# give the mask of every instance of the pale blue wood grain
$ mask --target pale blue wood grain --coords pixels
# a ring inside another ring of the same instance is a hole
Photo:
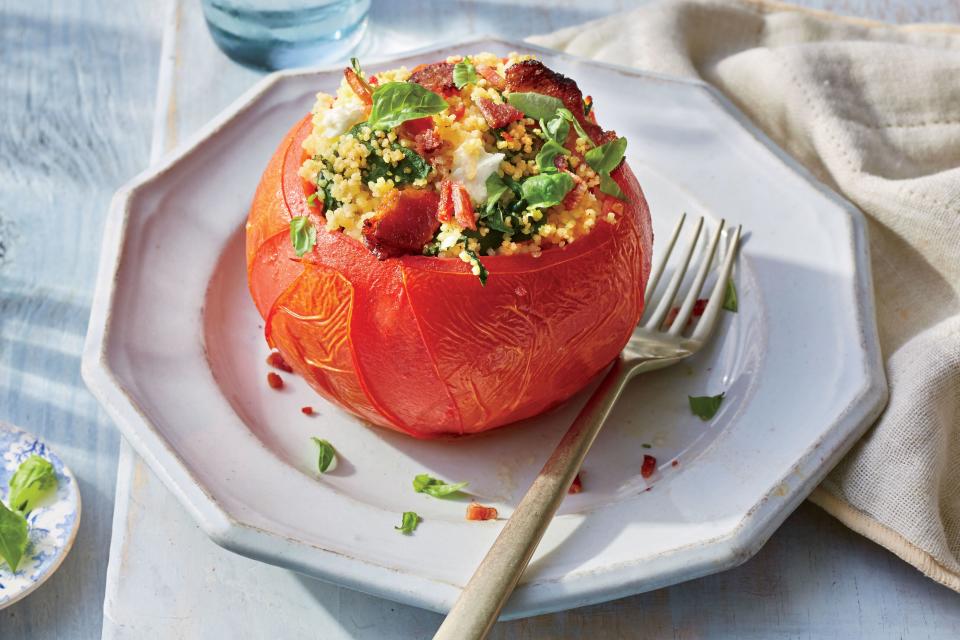
[[[147,164],[161,34],[167,2],[121,0],[0,2],[0,416],[44,436],[78,476],[84,502],[83,522],[75,548],[60,571],[34,595],[0,613],[0,638],[95,638],[99,636],[116,472],[117,434],[79,380],[79,356],[86,325],[104,214],[113,190]],[[776,638],[960,638],[960,599],[886,552],[856,536],[808,505],[793,515],[755,559],[733,571],[622,601],[498,626],[494,638],[703,637]],[[365,55],[377,55],[464,35],[495,33],[517,38],[585,21],[637,3],[626,0],[529,0],[515,11],[499,0],[375,2],[370,37],[363,47]],[[316,637],[402,638],[427,636],[439,622],[432,614],[296,577],[309,605]],[[170,128],[173,137],[187,135],[209,119],[258,76],[235,67],[212,50],[200,23],[193,21],[184,37],[195,47],[181,51]],[[960,21],[960,7],[949,0],[811,0],[802,4],[892,21]],[[123,634],[119,625],[116,637],[169,637],[167,619],[145,617],[132,605],[124,610],[144,633]],[[172,554],[186,539],[164,538],[164,521],[148,521]],[[157,602],[173,602],[178,585],[158,580]],[[196,0],[183,0],[187,9],[196,11]],[[256,575],[260,565],[250,564],[249,575]]]

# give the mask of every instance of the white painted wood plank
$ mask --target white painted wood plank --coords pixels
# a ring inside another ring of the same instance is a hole
[[[94,638],[100,633],[106,564],[111,529],[118,434],[80,380],[79,365],[100,245],[102,221],[114,189],[146,165],[160,31],[155,7],[147,3],[129,5],[113,0],[88,0],[81,4],[67,0],[0,1],[0,418],[24,427],[46,439],[77,476],[85,507],[76,544],[55,576],[30,597],[0,612],[0,638]]]

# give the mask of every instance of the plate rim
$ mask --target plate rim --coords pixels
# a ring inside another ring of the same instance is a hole
[[[359,558],[346,556],[301,540],[293,541],[235,518],[210,495],[110,369],[106,350],[131,204],[136,195],[167,172],[284,79],[340,70],[337,64],[274,72],[262,78],[210,121],[117,190],[109,206],[81,366],[83,380],[123,434],[204,531],[217,544],[238,553],[362,591],[436,611],[447,611],[461,587],[439,580],[408,574]],[[674,573],[690,579],[735,566],[751,557],[869,427],[885,406],[888,392],[877,331],[866,219],[861,211],[822,182],[777,145],[716,88],[699,79],[685,78],[584,58],[526,42],[482,35],[467,39],[443,41],[377,58],[369,64],[383,64],[405,57],[493,43],[609,69],[635,77],[693,86],[704,92],[778,160],[845,212],[851,232],[855,319],[866,364],[862,386],[819,439],[796,459],[795,470],[808,463],[801,482],[790,482],[787,496],[777,495],[776,507],[771,506],[776,487],[772,488],[723,535],[696,543],[704,553]],[[552,597],[544,607],[529,605],[521,609],[509,608],[503,618],[520,617],[608,600],[669,584],[682,577],[664,575],[662,584],[653,584],[647,579],[624,580],[634,563],[621,563],[615,570],[578,578],[578,589]],[[294,557],[304,547],[323,553],[323,569]],[[830,455],[814,463],[810,456],[828,441]],[[528,583],[531,589],[556,584],[555,580]],[[353,565],[359,562],[366,567],[361,578]],[[842,438],[829,438],[843,432]]]

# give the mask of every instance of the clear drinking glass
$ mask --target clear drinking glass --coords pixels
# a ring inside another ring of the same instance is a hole
[[[362,38],[367,26],[367,17],[371,0],[202,0],[202,7],[209,30],[216,44],[233,60],[250,67],[269,70],[307,65],[345,58]]]

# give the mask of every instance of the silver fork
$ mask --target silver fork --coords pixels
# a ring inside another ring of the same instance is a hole
[[[473,575],[435,635],[433,640],[477,640],[487,635],[516,585],[579,469],[586,454],[627,383],[636,375],[669,366],[694,354],[705,345],[717,325],[727,281],[730,277],[740,237],[740,226],[736,228],[721,254],[722,263],[704,311],[689,336],[683,334],[708,275],[723,234],[724,220],[719,224],[712,237],[674,319],[665,325],[696,250],[704,224],[703,217],[697,221],[692,239],[681,253],[674,272],[661,296],[653,298],[686,219],[684,213],[673,231],[663,255],[652,270],[646,291],[644,315],[627,345],[559,443]]]

